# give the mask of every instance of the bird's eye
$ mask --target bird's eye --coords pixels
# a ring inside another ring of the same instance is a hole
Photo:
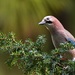
[[[49,18],[46,19],[49,20]]]
[[[46,21],[46,23],[52,23],[52,21]]]
[[[47,23],[54,23],[48,19],[43,20]]]

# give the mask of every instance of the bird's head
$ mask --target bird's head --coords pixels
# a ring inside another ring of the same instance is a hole
[[[53,21],[52,16],[46,16],[46,18],[45,16],[41,22],[39,22],[39,25],[52,25]]]
[[[39,25],[44,25],[48,27],[49,28],[55,28],[59,29],[63,28],[63,27],[59,20],[53,16],[46,16],[41,20],[43,21],[39,22]]]

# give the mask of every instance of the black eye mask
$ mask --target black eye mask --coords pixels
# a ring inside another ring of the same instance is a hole
[[[46,21],[46,23],[52,23],[52,21]]]

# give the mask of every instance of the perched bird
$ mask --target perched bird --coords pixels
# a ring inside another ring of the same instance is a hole
[[[48,30],[50,31],[53,44],[55,48],[59,48],[61,42],[62,43],[69,42],[73,44],[75,47],[75,39],[73,35],[63,27],[63,26],[58,19],[53,16],[47,16],[43,18],[43,19],[39,24],[41,25],[45,25]],[[69,52],[71,56],[75,57],[75,49],[74,51],[70,50]],[[73,54],[73,52],[74,52],[74,53]]]

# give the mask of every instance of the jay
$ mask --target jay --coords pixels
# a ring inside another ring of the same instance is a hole
[[[39,24],[39,25],[43,25],[46,26],[46,27],[50,32],[53,44],[55,48],[59,48],[60,44],[60,43],[64,43],[69,42],[73,44],[75,47],[75,39],[73,35],[68,31],[66,30],[58,19],[53,16],[47,16],[43,18],[43,19]],[[75,49],[71,50],[69,50],[69,51],[64,53],[63,56],[64,57],[67,59],[73,59],[71,60],[75,61]]]

